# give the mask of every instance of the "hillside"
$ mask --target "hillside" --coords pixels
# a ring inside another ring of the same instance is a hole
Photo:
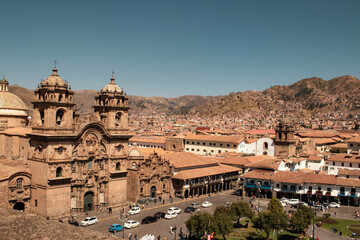
[[[287,86],[274,86],[263,91],[250,91],[230,93],[229,95],[215,97],[211,96],[203,97],[204,96],[186,95],[175,98],[153,97],[129,96],[129,100],[130,114],[151,115],[155,113],[171,115],[172,114],[196,114],[204,116],[210,116],[237,113],[256,112],[273,112],[283,114],[296,112],[298,116],[308,116],[312,113],[317,112],[326,112],[342,110],[347,111],[359,110],[360,106],[360,99],[358,95],[360,90],[360,80],[350,75],[345,75],[327,81],[317,77],[307,78]],[[74,91],[74,100],[83,115],[90,114],[94,102],[94,98],[97,93],[95,90],[82,90],[80,91]],[[31,108],[31,102],[33,99],[33,90],[26,89],[17,85],[13,85],[8,89],[20,97]]]

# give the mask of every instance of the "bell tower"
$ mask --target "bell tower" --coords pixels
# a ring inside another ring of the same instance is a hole
[[[275,147],[275,156],[279,157],[283,157],[294,156],[296,153],[296,141],[294,138],[295,128],[290,120],[286,118],[280,120],[278,125],[275,130],[276,136],[274,141]]]
[[[110,83],[101,90],[95,98],[95,102],[94,111],[96,119],[102,122],[106,129],[111,134],[126,134],[128,130],[128,109],[129,111],[128,103],[128,99],[126,93],[115,84],[115,79],[113,75],[110,82]]]
[[[56,65],[53,69],[53,73],[45,80],[40,83],[35,91],[35,100],[32,102],[33,106],[33,132],[42,133],[72,133],[74,128],[74,113],[73,92],[67,82],[58,75]]]

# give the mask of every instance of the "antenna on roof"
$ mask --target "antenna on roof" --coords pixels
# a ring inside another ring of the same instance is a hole
[[[57,62],[55,58],[54,65],[55,63],[55,69],[56,67]]]
[[[114,73],[116,72],[112,71],[112,77],[114,77]]]

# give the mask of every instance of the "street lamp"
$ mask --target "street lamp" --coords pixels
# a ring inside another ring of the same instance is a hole
[[[127,218],[129,214],[126,214],[123,218],[123,216],[124,215],[120,214],[119,220],[123,222],[123,240],[125,237],[125,226],[124,225],[125,221]]]
[[[260,210],[260,194],[261,190],[260,185],[261,187],[261,183],[259,180],[257,183],[258,191],[257,190],[258,199],[258,213]]]

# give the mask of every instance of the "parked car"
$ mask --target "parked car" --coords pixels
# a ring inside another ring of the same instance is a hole
[[[334,208],[339,208],[340,206],[340,204],[335,202],[330,202],[329,205],[329,207]]]
[[[129,212],[130,215],[139,214],[141,210],[139,207],[133,207]]]
[[[288,200],[287,204],[292,205],[297,205],[299,203],[299,199],[291,199],[289,200]]]
[[[207,208],[207,207],[211,207],[213,204],[212,203],[208,201],[204,201],[202,204],[202,207]]]
[[[296,205],[301,206],[306,206],[307,208],[308,204],[304,202],[300,202]]]
[[[281,204],[284,208],[287,204],[286,203],[281,201]]]
[[[158,212],[154,214],[154,217],[158,219],[160,218],[164,218],[166,213],[162,212]]]
[[[87,217],[83,220],[80,223],[81,226],[87,226],[92,225],[98,223],[98,220],[96,216],[90,216],[92,217]]]
[[[172,207],[168,209],[168,213],[170,213],[174,212],[178,214],[182,213],[181,212],[181,209],[176,207]]]
[[[280,199],[281,202],[288,203],[288,199],[284,197]]]
[[[190,205],[196,209],[200,208],[200,204],[197,203],[193,203]]]
[[[124,226],[123,226],[119,224],[112,224],[109,228],[109,232],[116,232],[120,231],[124,229]]]
[[[164,218],[167,219],[172,219],[177,217],[177,213],[173,212],[170,212],[166,213]]]
[[[184,211],[187,213],[194,212],[196,209],[194,207],[190,206],[188,207],[186,207]]]
[[[152,223],[157,221],[157,218],[156,218],[152,216],[148,216],[144,218],[143,218],[141,223],[144,224]]]
[[[70,216],[68,220],[68,222],[70,225],[79,226],[79,222],[72,216]]]
[[[129,221],[125,222],[124,227],[128,229],[132,228],[137,227],[141,224],[140,223],[133,220],[127,220]]]

